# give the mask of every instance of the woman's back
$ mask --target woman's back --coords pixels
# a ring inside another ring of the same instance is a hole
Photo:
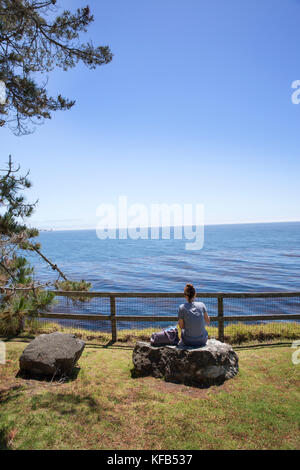
[[[201,302],[188,302],[179,306],[179,311],[178,318],[184,320],[184,329],[182,329],[182,339],[185,344],[193,346],[202,345],[206,344],[208,334],[205,328],[205,322],[204,313],[207,312],[205,304]]]

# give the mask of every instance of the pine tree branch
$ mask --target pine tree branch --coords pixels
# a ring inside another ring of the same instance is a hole
[[[42,254],[40,250],[33,245],[31,244],[32,249],[44,259],[52,268],[52,269],[57,271],[64,280],[68,281],[68,280],[61,270],[59,269],[57,265],[53,263],[43,254]]]

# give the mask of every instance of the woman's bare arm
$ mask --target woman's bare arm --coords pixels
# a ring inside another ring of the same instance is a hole
[[[180,318],[178,321],[178,322],[180,329],[184,329],[184,320]]]
[[[204,312],[204,318],[207,325],[211,324],[210,323],[210,318],[207,313],[208,312]]]

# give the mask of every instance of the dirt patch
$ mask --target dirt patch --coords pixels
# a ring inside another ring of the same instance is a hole
[[[7,400],[8,397],[15,392],[16,392],[22,388],[22,386],[14,383],[10,383],[3,386],[1,386],[0,389],[0,403],[1,403]]]
[[[176,384],[171,382],[167,382],[161,379],[157,379],[153,377],[147,377],[147,378],[142,379],[146,381],[148,386],[150,386],[154,390],[162,393],[177,394],[182,394],[187,395],[191,397],[196,398],[208,399],[210,394],[216,394],[222,391],[230,392],[232,389],[232,384],[228,381],[223,384],[219,386],[212,386],[208,388],[203,389],[191,386],[180,384]]]
[[[28,379],[29,380],[24,380],[20,378],[15,378],[14,380],[10,380],[9,383],[0,384],[0,403],[7,400],[9,396],[11,398],[19,393],[17,392],[22,390],[22,393],[24,393],[28,396],[31,396],[45,390],[53,390],[64,384],[56,383],[52,383],[45,381],[32,380]]]

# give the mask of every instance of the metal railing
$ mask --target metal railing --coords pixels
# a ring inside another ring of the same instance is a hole
[[[208,299],[210,298],[217,299],[217,315],[211,315],[211,321],[217,322],[218,337],[222,342],[224,339],[224,324],[228,322],[248,322],[278,320],[298,321],[300,320],[300,292],[269,292],[233,293],[215,292],[211,293],[203,292],[197,292],[197,300]],[[119,311],[117,304],[117,300],[126,298],[147,299],[164,299],[179,298],[183,299],[183,293],[155,293],[125,292],[96,292],[52,291],[56,296],[74,300],[86,300],[94,298],[106,298],[109,302],[109,314],[102,314],[98,311],[83,314],[77,313],[47,312],[41,313],[41,317],[49,319],[64,320],[82,320],[90,322],[101,321],[109,321],[111,325],[111,334],[113,342],[117,341],[118,333],[118,322],[173,322],[177,321],[177,315],[151,315],[147,313],[140,315],[131,315],[126,311]],[[290,298],[297,298],[299,305],[296,303],[296,313],[256,314],[255,309],[253,314],[249,315],[245,314],[234,315],[225,313],[224,299],[278,299],[287,299]]]

